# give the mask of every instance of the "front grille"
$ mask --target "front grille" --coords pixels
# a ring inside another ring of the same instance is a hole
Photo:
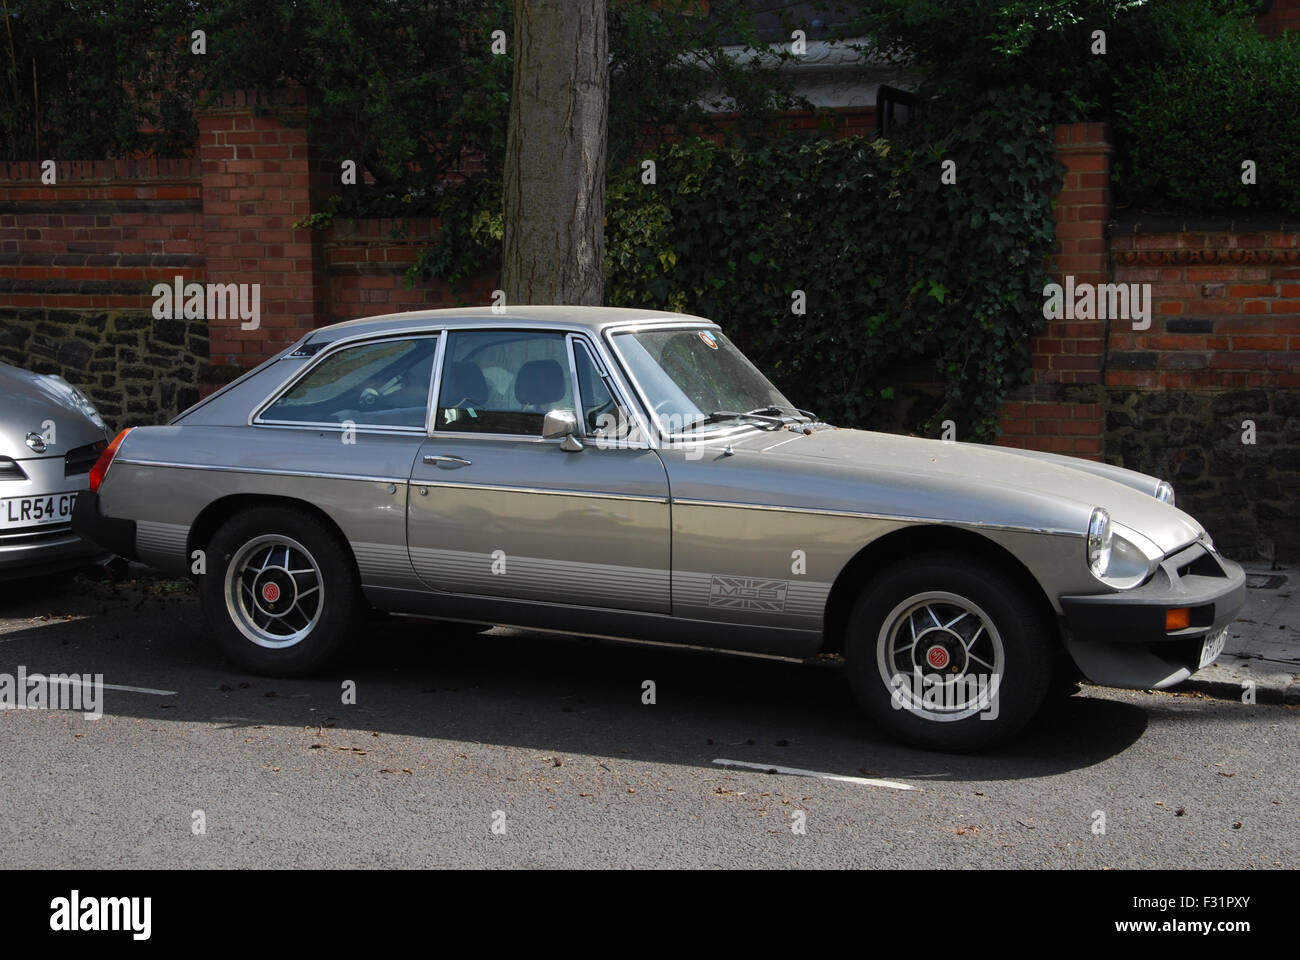
[[[97,461],[102,451],[106,448],[107,444],[106,440],[99,440],[94,443],[75,448],[67,453],[65,457],[65,476],[70,477],[88,473]]]
[[[16,461],[6,457],[0,457],[0,481],[11,480],[26,480],[27,476]]]
[[[27,545],[33,545],[48,541],[57,540],[65,538],[72,532],[70,523],[62,523],[32,528],[21,528],[17,530],[5,531],[0,531],[0,545],[6,546]]]
[[[1222,578],[1226,576],[1225,572],[1213,556],[1207,553],[1203,553],[1191,562],[1178,566],[1177,572],[1180,579],[1189,575],[1197,576]]]

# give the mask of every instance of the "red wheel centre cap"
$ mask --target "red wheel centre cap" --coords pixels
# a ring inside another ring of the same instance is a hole
[[[934,645],[927,650],[926,659],[930,666],[937,669],[942,669],[948,665],[950,658],[946,649],[939,645]]]
[[[266,582],[262,588],[262,595],[265,601],[269,603],[275,603],[280,597],[281,590],[275,582]]]

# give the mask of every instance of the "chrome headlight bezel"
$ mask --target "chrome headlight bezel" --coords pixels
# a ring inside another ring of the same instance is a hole
[[[1090,516],[1086,539],[1086,550],[1085,559],[1090,572],[1099,579],[1103,579],[1109,569],[1112,544],[1112,534],[1109,514],[1104,508],[1096,507]]]
[[[1172,485],[1168,481],[1160,480],[1157,485],[1154,494],[1155,498],[1172,506],[1176,505],[1175,491]]]
[[[1157,545],[1136,531],[1122,524],[1113,522],[1105,509],[1098,507],[1092,512],[1085,541],[1086,547],[1085,560],[1091,573],[1098,581],[1115,590],[1125,590],[1138,586],[1147,581],[1158,565],[1162,556]]]

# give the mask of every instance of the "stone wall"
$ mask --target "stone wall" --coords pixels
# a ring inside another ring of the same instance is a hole
[[[1149,329],[1135,330],[1132,323],[1111,322],[1106,361],[1105,460],[1169,479],[1175,485],[1180,505],[1199,518],[1227,554],[1246,559],[1300,560],[1300,228],[1271,220],[1187,222],[1165,218],[1112,223],[1108,236],[1114,281],[1150,284],[1153,305]]]
[[[1114,387],[1107,391],[1106,434],[1107,460],[1170,480],[1175,486],[1179,506],[1198,517],[1224,553],[1237,558],[1293,560],[1300,555],[1300,391],[1139,391]]]
[[[130,425],[163,423],[199,399],[198,381],[201,363],[208,353],[206,321],[200,320],[155,320],[149,312],[122,310],[98,311],[70,311],[41,308],[0,308],[0,360],[43,374],[58,374],[81,389],[91,398],[108,424],[115,430]]]

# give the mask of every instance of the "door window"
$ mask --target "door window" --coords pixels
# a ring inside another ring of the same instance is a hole
[[[435,431],[541,436],[544,415],[551,410],[574,411],[573,389],[564,335],[526,331],[459,331],[449,333],[435,420]]]

